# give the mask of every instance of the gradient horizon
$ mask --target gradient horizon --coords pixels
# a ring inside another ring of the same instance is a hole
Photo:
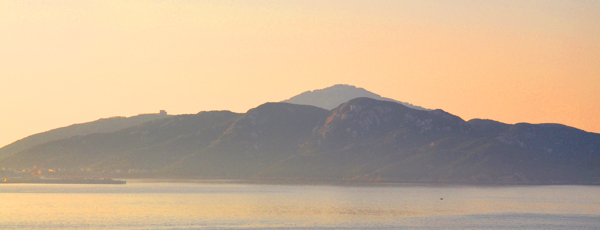
[[[465,119],[480,118],[509,123],[559,123],[600,134],[600,1],[421,1],[198,1],[58,1],[0,1],[0,147],[30,135],[56,128],[114,116],[128,116],[165,110],[170,114],[196,113],[205,110],[227,110],[242,112],[266,102],[282,101],[305,91],[325,88],[337,84],[350,84],[393,99],[432,109],[439,108]]]

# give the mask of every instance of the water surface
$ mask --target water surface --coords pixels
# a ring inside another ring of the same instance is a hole
[[[359,186],[305,185],[278,185],[227,183],[162,183],[138,181],[128,181],[128,185],[78,185],[10,184],[0,185],[0,225],[2,229],[228,229],[263,229],[267,228],[310,229],[366,229],[400,229],[404,228],[441,229],[600,229],[600,187],[592,186],[510,186],[490,187],[395,184]]]

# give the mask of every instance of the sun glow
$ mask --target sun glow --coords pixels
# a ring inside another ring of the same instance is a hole
[[[0,120],[0,146],[34,133],[72,124],[118,115],[129,116],[164,109],[174,114],[220,109],[242,112],[268,101],[280,101],[305,91],[343,83],[355,85],[390,98],[429,108],[441,108],[465,119],[486,118],[507,122],[562,123],[589,131],[600,132],[600,67],[600,27],[600,3],[596,1],[531,1],[523,2],[501,1],[480,2],[408,1],[311,1],[289,2],[253,1],[7,1],[0,2],[1,53],[0,106],[5,112]]]

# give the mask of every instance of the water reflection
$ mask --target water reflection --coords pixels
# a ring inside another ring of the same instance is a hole
[[[554,221],[559,223],[578,218],[574,224],[599,227],[600,207],[599,188],[591,186],[486,187],[442,186],[375,186],[369,187],[268,185],[244,184],[160,183],[131,183],[123,186],[89,185],[3,185],[0,189],[0,223],[7,229],[79,229],[174,229],[213,228],[268,228],[289,227],[293,228],[332,227],[352,228],[369,227],[381,228],[392,227],[435,227],[456,225],[460,229],[465,218],[469,224],[482,222],[475,228],[484,228],[509,224],[527,216],[527,223],[541,223],[530,228],[538,228]],[[505,222],[499,223],[497,218],[504,218]]]

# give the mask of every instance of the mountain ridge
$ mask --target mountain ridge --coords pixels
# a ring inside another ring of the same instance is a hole
[[[127,117],[118,116],[106,118],[102,118],[94,121],[69,125],[70,126],[60,127],[43,132],[31,135],[11,143],[0,148],[0,159],[14,154],[18,152],[42,143],[80,135],[84,135],[96,133],[108,133],[144,123],[145,122],[168,117],[167,113],[161,110],[161,113],[153,114],[140,114],[135,116]]]
[[[234,113],[227,111],[213,111],[187,115],[179,115],[153,121],[111,133],[84,135],[41,144],[0,161],[1,167],[26,168],[34,164],[44,168],[61,168],[73,166],[101,171],[144,171],[146,176],[167,178],[325,180],[492,184],[600,184],[600,134],[590,133],[566,126],[551,124],[532,124],[522,123],[511,125],[490,120],[474,119],[467,121],[442,110],[416,110],[397,103],[366,98],[355,98],[329,111],[314,106],[285,103],[265,103],[244,113]],[[126,177],[132,174],[120,174]]]
[[[378,100],[389,101],[395,102],[414,109],[423,110],[430,110],[428,109],[405,102],[401,102],[393,99],[382,97],[379,95],[366,90],[366,89],[346,84],[337,84],[326,88],[306,91],[302,93],[281,102],[306,105],[310,105],[330,110],[336,108],[341,104],[355,98],[364,97],[370,98]]]

